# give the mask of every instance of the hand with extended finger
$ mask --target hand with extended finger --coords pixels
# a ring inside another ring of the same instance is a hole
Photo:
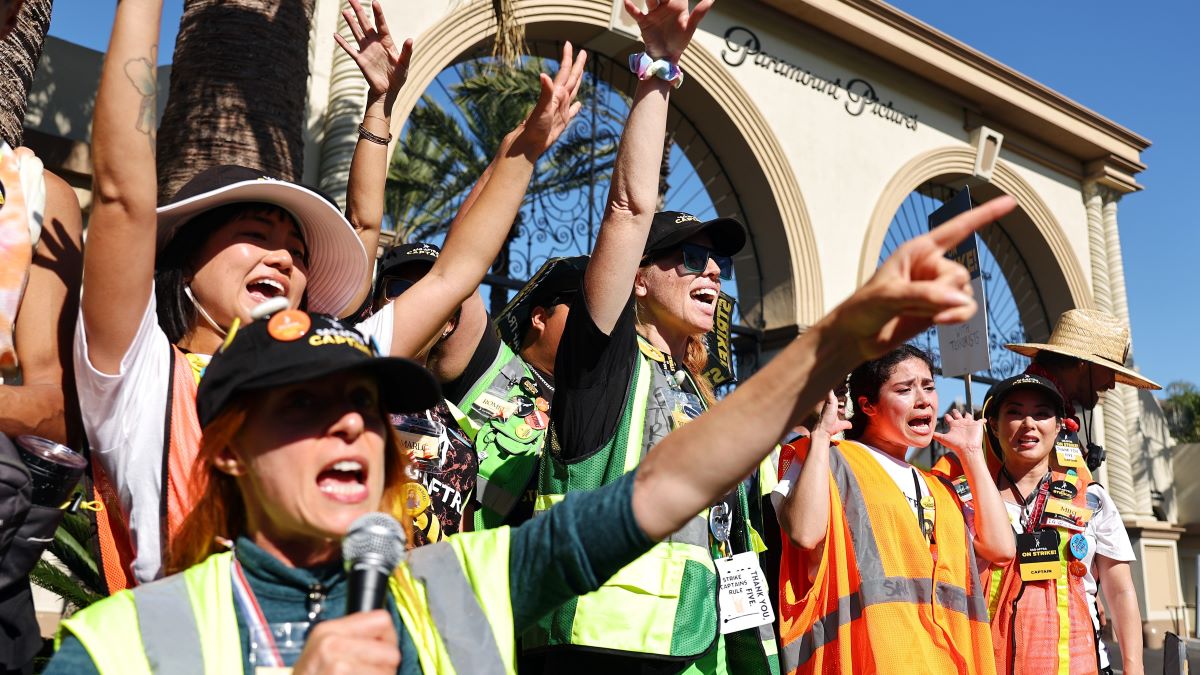
[[[713,4],[714,0],[702,0],[689,12],[688,8],[689,0],[645,0],[646,10],[642,11],[634,0],[624,0],[626,11],[637,21],[647,53],[655,59],[664,59],[676,64],[690,42],[699,24]]]
[[[826,441],[841,432],[850,429],[852,425],[848,420],[841,419],[838,414],[838,402],[835,394],[832,390],[827,393],[826,401],[822,405],[818,422],[811,431],[810,436],[815,439],[822,436]]]
[[[934,432],[934,439],[954,452],[964,464],[971,455],[981,455],[983,451],[983,432],[984,422],[982,418],[977,420],[971,414],[965,415],[956,408],[946,414],[944,419],[948,428],[945,433]]]
[[[961,265],[944,257],[945,253],[975,231],[1003,216],[1016,207],[1012,197],[1003,196],[989,201],[902,245],[877,269],[871,279],[828,317],[843,335],[846,342],[857,350],[862,361],[878,357],[935,324],[961,323],[972,317],[976,310],[967,270]]]
[[[309,633],[299,659],[292,670],[293,675],[394,675],[402,661],[396,629],[388,612],[382,609],[368,612],[357,613],[319,623]]]
[[[351,8],[342,10],[342,14],[356,41],[358,48],[352,47],[339,33],[334,35],[335,40],[357,64],[368,84],[368,98],[386,97],[389,109],[407,79],[412,52],[412,39],[406,40],[401,48],[397,48],[389,29],[380,2],[376,1],[371,4],[375,22],[368,16],[359,0],[350,0]]]
[[[548,150],[560,136],[581,107],[581,103],[575,100],[582,82],[588,53],[581,50],[575,55],[569,42],[564,45],[563,54],[558,73],[552,78],[543,72],[540,77],[541,91],[537,104],[515,132],[514,148],[535,158]]]

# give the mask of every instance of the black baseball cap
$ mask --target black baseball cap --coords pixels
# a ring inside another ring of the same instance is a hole
[[[308,251],[308,261],[306,297],[308,309],[318,313],[343,314],[353,300],[369,267],[369,259],[360,238],[332,198],[315,188],[264,175],[261,171],[237,165],[219,165],[204,170],[185,183],[167,203],[157,209],[158,219],[157,246],[160,253],[183,225],[204,212],[230,204],[245,202],[259,202],[275,205],[290,213],[299,227]]]
[[[1058,417],[1063,417],[1065,413],[1065,407],[1064,398],[1055,385],[1047,378],[1027,373],[1008,378],[992,386],[986,394],[982,410],[982,414],[985,419],[998,413],[994,408],[1016,390],[1027,389],[1040,391],[1048,395],[1053,402]]]
[[[377,382],[387,412],[404,413],[426,410],[442,402],[440,385],[428,370],[410,359],[379,356],[374,343],[356,330],[327,315],[310,314],[300,310],[285,310],[265,319],[234,328],[205,371],[197,392],[197,405],[200,424],[204,428],[239,392],[260,390],[306,381],[350,370],[363,370]]]
[[[548,259],[528,282],[494,319],[494,324],[501,338],[515,350],[519,350],[529,328],[530,318],[535,307],[549,307],[557,304],[570,303],[581,288],[589,256],[573,256]]]
[[[692,214],[674,211],[662,211],[654,215],[643,255],[648,255],[672,249],[697,234],[703,232],[708,234],[712,241],[712,250],[718,254],[731,256],[739,252],[746,244],[746,234],[744,226],[736,219],[722,217],[707,221],[702,221]]]
[[[415,262],[435,263],[440,255],[440,249],[436,244],[422,242],[393,245],[380,259],[377,277],[381,279],[405,265]]]

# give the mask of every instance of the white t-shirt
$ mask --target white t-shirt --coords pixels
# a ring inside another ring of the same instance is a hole
[[[161,576],[160,520],[162,457],[171,357],[169,340],[157,324],[155,295],[151,291],[149,302],[117,374],[111,375],[98,372],[87,357],[87,339],[82,311],[77,322],[73,350],[75,377],[83,423],[93,457],[98,460],[112,482],[129,523],[132,543],[136,555],[132,571],[139,582],[146,582]]]
[[[81,311],[76,327],[73,349],[75,377],[83,423],[93,457],[98,460],[112,482],[130,526],[131,542],[135,555],[132,571],[139,582],[151,581],[162,575],[160,531],[162,462],[171,358],[169,340],[157,323],[155,294],[152,288],[148,304],[128,350],[122,359],[118,374],[111,375],[98,372],[87,357],[87,337]],[[390,305],[357,327],[368,337],[374,337],[381,351],[386,354],[391,344],[393,312]]]
[[[1087,569],[1086,575],[1082,578],[1094,627],[1099,629],[1099,621],[1096,608],[1097,600],[1097,588],[1095,558],[1098,554],[1117,562],[1131,562],[1136,559],[1132,545],[1115,504],[1104,488],[1097,483],[1087,487],[1086,497],[1088,507],[1093,509],[1093,515],[1082,534],[1088,542],[1088,552],[1082,561]],[[1023,508],[1006,500],[1005,504],[1015,531],[1019,533],[1023,532],[1021,521]],[[1109,664],[1103,641],[1099,645],[1101,669]]]
[[[920,487],[921,495],[916,494],[917,485],[914,479],[914,468],[904,460],[899,460],[868,445],[862,444],[890,477],[907,499],[915,517],[917,513],[917,506],[920,496],[930,496],[930,491],[922,478]],[[773,507],[778,511],[782,506],[782,500],[790,494],[793,485],[798,478],[803,462],[793,461],[772,492],[771,497]]]

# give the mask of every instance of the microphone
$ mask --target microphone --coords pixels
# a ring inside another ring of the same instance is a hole
[[[349,578],[346,614],[383,608],[388,579],[405,554],[405,536],[402,526],[390,515],[374,511],[359,517],[351,525],[341,547]]]

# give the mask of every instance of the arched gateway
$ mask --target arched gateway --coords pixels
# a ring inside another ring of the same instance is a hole
[[[673,115],[684,117],[717,161],[705,163],[687,151],[719,214],[740,216],[750,228],[752,243],[735,263],[743,323],[754,329],[766,355],[850,293],[875,267],[894,216],[914,191],[970,185],[977,199],[1010,193],[1021,208],[982,236],[1012,288],[1014,310],[1029,340],[1043,339],[1062,310],[1094,306],[1128,321],[1116,206],[1121,195],[1141,189],[1136,181],[1147,140],[878,0],[742,0],[716,3],[681,62],[689,81],[672,95]],[[1136,420],[1141,410],[1131,392],[1117,390],[1097,416],[1110,457],[1103,478],[1126,518],[1141,562],[1136,573],[1145,620],[1171,626],[1172,605],[1182,605],[1173,524],[1154,519],[1154,511],[1174,513],[1160,504],[1147,477],[1149,465],[1170,460],[1141,450],[1165,445],[1148,440]],[[343,191],[363,94],[353,64],[338,54],[330,35],[340,29],[338,0],[316,0],[305,177],[336,194]],[[495,32],[491,2],[480,0],[383,0],[391,27],[417,39],[409,81],[396,108],[395,137],[420,96],[447,66],[477,55]],[[616,0],[518,0],[514,7],[532,45],[569,41],[618,62],[637,48],[636,31]]]

